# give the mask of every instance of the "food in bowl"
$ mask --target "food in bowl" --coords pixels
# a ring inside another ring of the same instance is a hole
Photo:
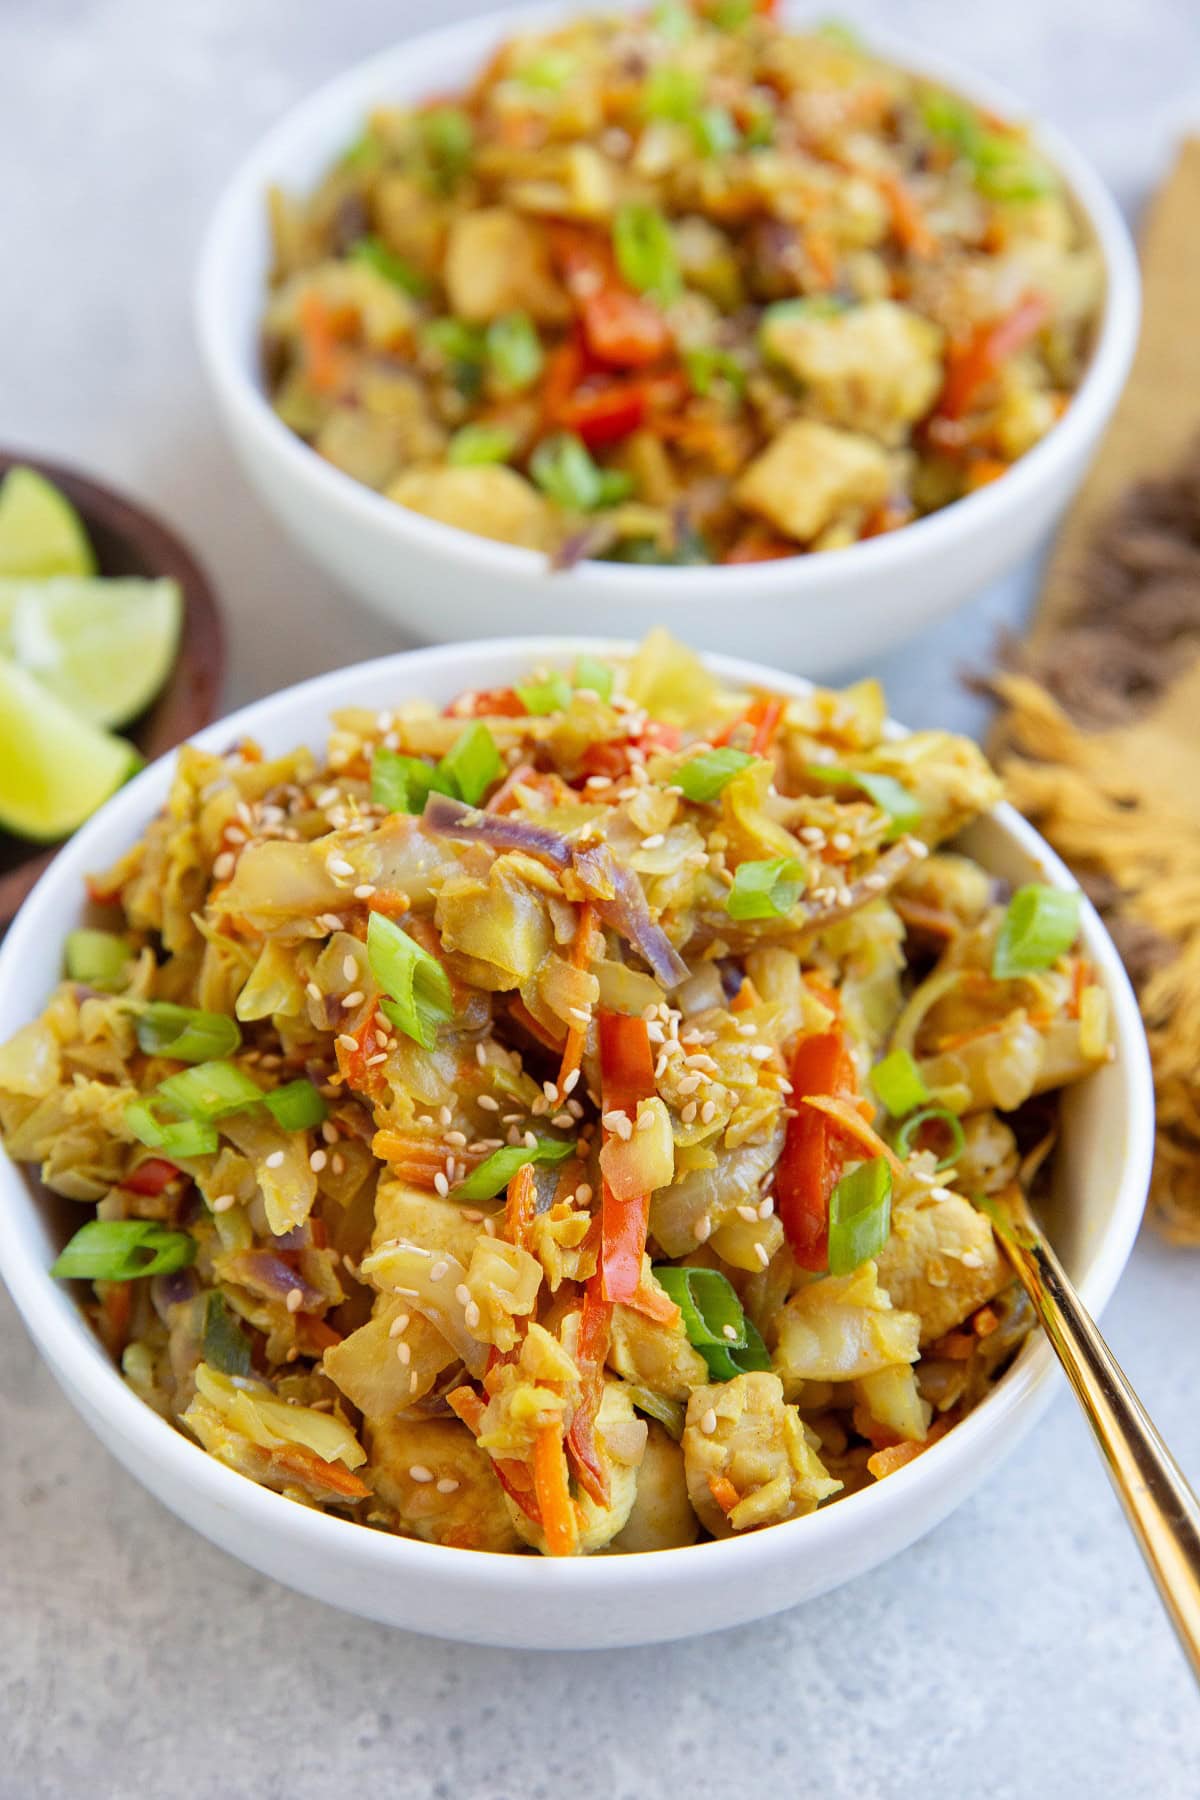
[[[1031,1181],[1054,1143],[1053,1092],[1109,1058],[1106,996],[1077,947],[1077,896],[1032,885],[1004,901],[983,869],[947,845],[998,791],[979,750],[944,733],[890,734],[877,684],[791,696],[733,690],[659,632],[630,657],[535,668],[514,686],[337,715],[324,759],[304,748],[267,762],[249,741],[221,757],[185,747],[166,809],[90,893],[121,917],[68,938],[65,982],[0,1053],[0,1126],[9,1155],[94,1213],[64,1248],[54,1272],[92,1284],[85,1307],[135,1393],[226,1465],[296,1500],[390,1531],[462,1548],[560,1553],[663,1548],[766,1527],[885,1477],[943,1434],[991,1389],[1032,1323],[972,1196]]]
[[[744,563],[845,546],[937,510],[997,478],[1047,433],[1069,403],[1087,362],[1103,289],[1102,263],[1068,194],[1021,129],[874,55],[841,32],[798,34],[753,6],[661,6],[646,14],[581,19],[505,41],[467,89],[412,108],[378,109],[310,197],[271,196],[275,261],[262,330],[268,385],[277,414],[328,462],[424,516],[569,562],[585,557],[652,563]]]

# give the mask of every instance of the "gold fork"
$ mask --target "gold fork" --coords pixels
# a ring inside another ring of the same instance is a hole
[[[1109,1474],[1194,1674],[1200,1681],[1200,1503],[1092,1320],[1020,1191],[1014,1185],[1000,1200],[980,1200],[1000,1243],[1027,1292],[1092,1429]]]

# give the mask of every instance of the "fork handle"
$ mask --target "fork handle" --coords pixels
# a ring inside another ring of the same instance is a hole
[[[1088,1420],[1112,1481],[1194,1674],[1200,1681],[1200,1503],[1074,1289],[1052,1248],[1041,1234],[999,1232],[1000,1240],[1028,1293]]]

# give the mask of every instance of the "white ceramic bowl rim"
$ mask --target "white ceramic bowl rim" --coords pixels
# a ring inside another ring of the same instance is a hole
[[[668,1550],[565,1560],[469,1551],[393,1536],[290,1501],[227,1468],[155,1413],[129,1387],[89,1329],[66,1285],[52,1280],[35,1237],[34,1213],[23,1177],[11,1166],[0,1175],[0,1271],[36,1342],[53,1342],[63,1382],[180,1489],[202,1490],[214,1509],[247,1516],[316,1559],[327,1552],[370,1568],[381,1580],[403,1581],[406,1568],[475,1585],[481,1599],[555,1593],[629,1592],[652,1562],[657,1590],[704,1580],[719,1568],[750,1585],[791,1550],[819,1563],[853,1534],[871,1534],[896,1506],[937,1518],[938,1489],[976,1461],[1009,1419],[1032,1402],[1053,1371],[1052,1352],[1041,1336],[1029,1343],[987,1399],[927,1452],[885,1480],[799,1519],[745,1536]],[[321,742],[330,712],[353,701],[355,684],[395,673],[397,697],[420,692],[450,697],[463,685],[455,674],[464,661],[520,655],[531,663],[569,659],[577,654],[628,655],[631,644],[606,639],[563,637],[487,641],[406,652],[323,675],[246,706],[192,740],[200,748],[219,754],[234,742],[303,716],[293,741]],[[1112,1215],[1080,1290],[1093,1314],[1107,1303],[1136,1236],[1148,1181],[1153,1138],[1153,1090],[1138,1008],[1116,950],[1091,906],[1084,901],[1082,926],[1088,952],[1110,997],[1117,1037],[1126,1047],[1127,1154]],[[130,843],[165,799],[174,754],[148,767],[76,834],[32,891],[0,949],[0,1016],[6,1033],[17,1025],[13,994],[21,965],[43,942],[42,906],[65,888],[82,892],[83,875],[105,860],[98,852],[115,813],[128,823]],[[1006,805],[992,816],[1056,887],[1076,888],[1071,874],[1033,829]],[[729,682],[804,693],[811,684],[742,660],[710,655],[708,665]]]
[[[243,163],[221,198],[202,253],[197,292],[197,321],[201,347],[217,389],[249,434],[277,459],[306,494],[332,497],[366,528],[385,532],[399,548],[411,541],[479,576],[491,570],[540,577],[547,570],[544,556],[436,522],[394,504],[319,457],[276,417],[233,327],[229,297],[241,284],[237,247],[247,216],[265,215],[265,192],[298,150],[343,115],[359,116],[394,76],[399,93],[410,87],[403,74],[417,64],[483,51],[504,36],[582,11],[605,11],[604,0],[591,5],[543,6],[491,13],[414,37],[351,67],[284,116]],[[737,566],[738,596],[801,604],[811,587],[829,600],[869,571],[898,573],[926,555],[950,554],[978,532],[1021,510],[1051,468],[1084,452],[1123,384],[1136,340],[1140,289],[1136,255],[1121,213],[1095,169],[1062,133],[1040,124],[1032,132],[1034,144],[1065,179],[1105,260],[1106,292],[1102,318],[1088,369],[1060,422],[997,481],[901,529],[829,554]],[[883,32],[871,34],[871,46],[898,65],[934,79],[1004,116],[1021,119],[1028,111],[1006,89],[930,52],[913,56],[906,42]],[[690,601],[729,585],[732,571],[722,566],[652,569],[663,611],[684,610]],[[554,577],[596,593],[621,592],[636,577],[620,565],[588,561]]]

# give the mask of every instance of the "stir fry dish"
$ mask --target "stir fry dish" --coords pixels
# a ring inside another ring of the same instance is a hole
[[[795,696],[728,689],[660,631],[629,658],[533,668],[516,686],[336,714],[327,753],[181,750],[168,802],[136,845],[90,887],[110,921],[69,935],[65,977],[42,1014],[0,1050],[0,1127],[8,1153],[89,1214],[57,1260],[135,1393],[224,1464],[296,1501],[444,1546],[557,1555],[667,1548],[787,1521],[887,1476],[940,1437],[988,1393],[1032,1325],[982,1208],[1032,1180],[1054,1145],[1054,1093],[1110,1057],[1106,996],[1078,947],[1078,896],[1035,885],[1007,894],[951,842],[998,790],[975,746],[938,731],[893,734],[877,683]]]
[[[751,0],[712,0],[633,15],[581,19],[505,42],[466,90],[416,106],[378,110],[310,197],[270,196],[275,259],[263,330],[266,379],[277,415],[337,468],[419,514],[499,541],[548,552],[561,567],[586,557],[654,564],[745,563],[846,546],[935,511],[1004,474],[1060,417],[1083,373],[1102,296],[1102,264],[1058,178],[1020,128],[874,56],[842,29],[799,35]]]

